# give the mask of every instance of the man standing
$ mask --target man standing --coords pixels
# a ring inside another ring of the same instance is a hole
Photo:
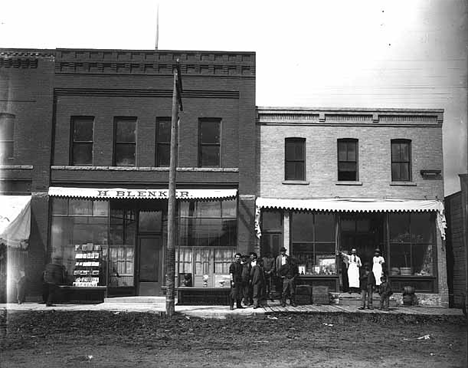
[[[266,294],[266,297],[273,301],[272,287],[273,283],[274,272],[275,264],[275,258],[272,256],[271,252],[267,252],[266,257],[263,257],[263,264],[265,275],[266,291],[265,289]]]
[[[287,251],[285,247],[280,248],[280,254],[276,257],[274,265],[274,274],[276,278],[275,282],[276,288],[276,289],[280,294],[280,298],[282,293],[283,285],[283,281],[279,273],[280,268],[286,264],[289,257],[290,256],[286,255],[286,251]]]
[[[241,254],[236,252],[235,257],[235,261],[230,265],[229,269],[231,290],[230,293],[230,310],[234,310],[234,301],[236,301],[236,305],[238,309],[242,309],[241,301],[242,297],[242,273],[243,267],[241,264]]]
[[[296,279],[299,274],[298,267],[295,262],[292,262],[291,258],[287,256],[286,260],[286,264],[281,267],[278,272],[279,276],[282,279],[283,285],[282,291],[281,306],[284,307],[286,306],[286,300],[289,294],[290,302],[291,306],[296,307],[297,305],[295,301],[296,285]]]
[[[46,306],[53,306],[53,302],[55,301],[59,290],[58,285],[64,282],[66,277],[66,273],[65,268],[61,263],[61,257],[54,257],[51,263],[47,264],[45,268],[44,276],[44,280],[48,285],[48,294],[46,304]]]
[[[357,309],[364,310],[366,307],[367,302],[367,308],[373,310],[373,289],[375,288],[376,284],[374,275],[372,271],[370,271],[368,263],[364,264],[364,269],[360,277],[360,284],[361,292],[362,306]]]
[[[264,271],[260,261],[257,260],[257,253],[251,253],[251,265],[250,278],[252,287],[253,307],[256,310],[260,305],[260,300],[263,296],[265,280],[264,275]]]

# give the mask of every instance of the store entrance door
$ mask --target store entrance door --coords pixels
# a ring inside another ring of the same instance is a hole
[[[141,296],[157,296],[162,295],[161,287],[163,283],[163,277],[162,270],[163,262],[162,241],[160,236],[147,236],[138,238],[138,260],[137,283],[137,293]]]

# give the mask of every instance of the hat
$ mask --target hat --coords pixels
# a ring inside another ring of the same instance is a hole
[[[284,247],[282,247],[281,249],[280,247],[280,252],[285,251],[286,251],[288,250]]]
[[[358,251],[354,248],[350,250],[352,251],[350,252],[354,253],[352,252],[356,253]]]
[[[379,253],[380,254],[381,253],[380,249],[376,248],[378,249],[375,249],[375,253]]]

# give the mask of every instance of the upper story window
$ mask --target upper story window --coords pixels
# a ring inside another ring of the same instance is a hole
[[[409,140],[397,139],[399,140],[391,140],[391,171],[392,181],[411,181],[411,141]]]
[[[305,180],[305,138],[285,138],[285,180]]]
[[[113,160],[115,166],[136,166],[136,127],[137,119],[134,117],[116,117],[114,120],[114,127],[115,131],[114,140],[114,156]]]
[[[72,123],[72,134],[71,165],[93,165],[93,143],[94,121],[94,117],[83,117],[72,117],[71,121]]]
[[[338,139],[338,181],[355,181],[359,180],[358,173],[358,139]]]
[[[200,119],[199,124],[199,167],[220,167],[221,165],[221,119]]]
[[[8,162],[8,160],[12,160],[14,155],[14,139],[13,141],[14,135],[14,115],[8,114],[0,114],[0,162],[3,163]]]
[[[157,118],[156,123],[156,153],[155,161],[157,167],[168,167],[170,164],[170,151],[171,129],[171,117],[165,118]]]

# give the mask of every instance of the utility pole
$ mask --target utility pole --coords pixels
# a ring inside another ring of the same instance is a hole
[[[177,64],[174,70],[173,95],[172,100],[171,134],[170,151],[169,186],[168,211],[168,236],[167,245],[166,268],[167,279],[166,282],[167,289],[166,296],[166,313],[170,318],[175,312],[175,243],[177,238],[176,227],[176,170],[178,158],[178,118],[179,106],[182,111],[182,102],[181,98],[182,88],[182,84],[179,63],[177,59]]]

